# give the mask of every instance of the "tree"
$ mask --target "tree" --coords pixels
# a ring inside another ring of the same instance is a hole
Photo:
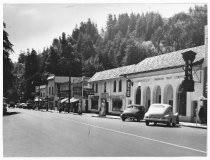
[[[59,55],[58,50],[55,49],[51,46],[48,52],[48,56],[45,63],[45,71],[52,74],[58,75],[60,74],[59,65],[60,56]]]
[[[98,56],[94,56],[96,57],[92,57],[84,62],[83,68],[83,72],[85,76],[90,77],[91,77],[97,72],[104,70],[103,65],[100,63],[99,58]]]
[[[19,53],[18,63],[20,63],[24,64],[25,63],[25,59],[26,57],[25,52],[21,51],[20,55]]]
[[[131,39],[131,40],[128,41],[127,44],[125,51],[125,56],[123,60],[123,64],[126,65],[136,64],[138,63],[147,57],[145,48],[141,45],[142,44],[136,41]]]
[[[31,52],[28,49],[25,63],[25,67],[24,80],[23,85],[25,86],[24,89],[24,96],[25,100],[32,99],[34,98],[34,95],[32,94],[35,90],[35,86],[41,85],[40,84],[40,79],[39,64],[38,57],[36,52],[33,48]]]
[[[9,40],[8,38],[9,34],[7,33],[5,29],[6,29],[6,25],[7,24],[3,23],[3,28],[4,26],[3,31],[3,95],[6,97],[11,97],[10,91],[13,87],[14,76],[12,74],[13,65],[11,59],[10,60],[9,56],[13,51],[12,47],[13,45]]]

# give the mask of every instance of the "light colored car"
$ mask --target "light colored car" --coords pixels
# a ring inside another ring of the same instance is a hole
[[[168,125],[169,126],[176,126],[176,124],[179,124],[179,117],[178,113],[173,114],[173,107],[171,105],[167,104],[152,104],[149,108],[149,109],[145,114],[144,119],[147,126],[148,126],[150,122],[153,122],[155,126],[158,123],[164,123]]]

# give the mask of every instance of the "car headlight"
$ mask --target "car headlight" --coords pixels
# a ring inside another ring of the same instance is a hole
[[[165,115],[164,114],[163,119],[167,119],[169,116],[170,115]]]

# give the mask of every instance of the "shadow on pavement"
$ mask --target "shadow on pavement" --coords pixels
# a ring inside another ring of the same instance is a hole
[[[157,125],[152,124],[151,126],[151,124],[148,126],[153,127],[158,127],[171,128],[181,128],[181,126],[179,125],[173,126],[169,126],[165,124],[155,124]]]
[[[4,115],[2,116],[9,116],[19,114],[22,112],[7,112],[2,114]]]

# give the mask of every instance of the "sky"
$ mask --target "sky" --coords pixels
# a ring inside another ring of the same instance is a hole
[[[106,27],[106,23],[108,14],[113,14],[118,15],[122,13],[144,13],[152,11],[160,13],[163,18],[168,18],[179,12],[183,12],[187,13],[190,7],[194,7],[196,4],[194,3],[138,3],[96,3],[61,3],[57,3],[3,3],[3,20],[6,24],[6,30],[9,35],[9,39],[13,46],[14,53],[9,56],[13,62],[17,62],[21,51],[27,52],[27,49],[35,49],[38,53],[42,52],[44,47],[48,47],[51,45],[54,38],[58,38],[64,31],[67,35],[71,35],[74,28],[77,24],[79,26],[80,22],[87,22],[89,17],[97,26],[100,33],[101,29]],[[203,3],[196,3],[199,5],[203,5]]]

